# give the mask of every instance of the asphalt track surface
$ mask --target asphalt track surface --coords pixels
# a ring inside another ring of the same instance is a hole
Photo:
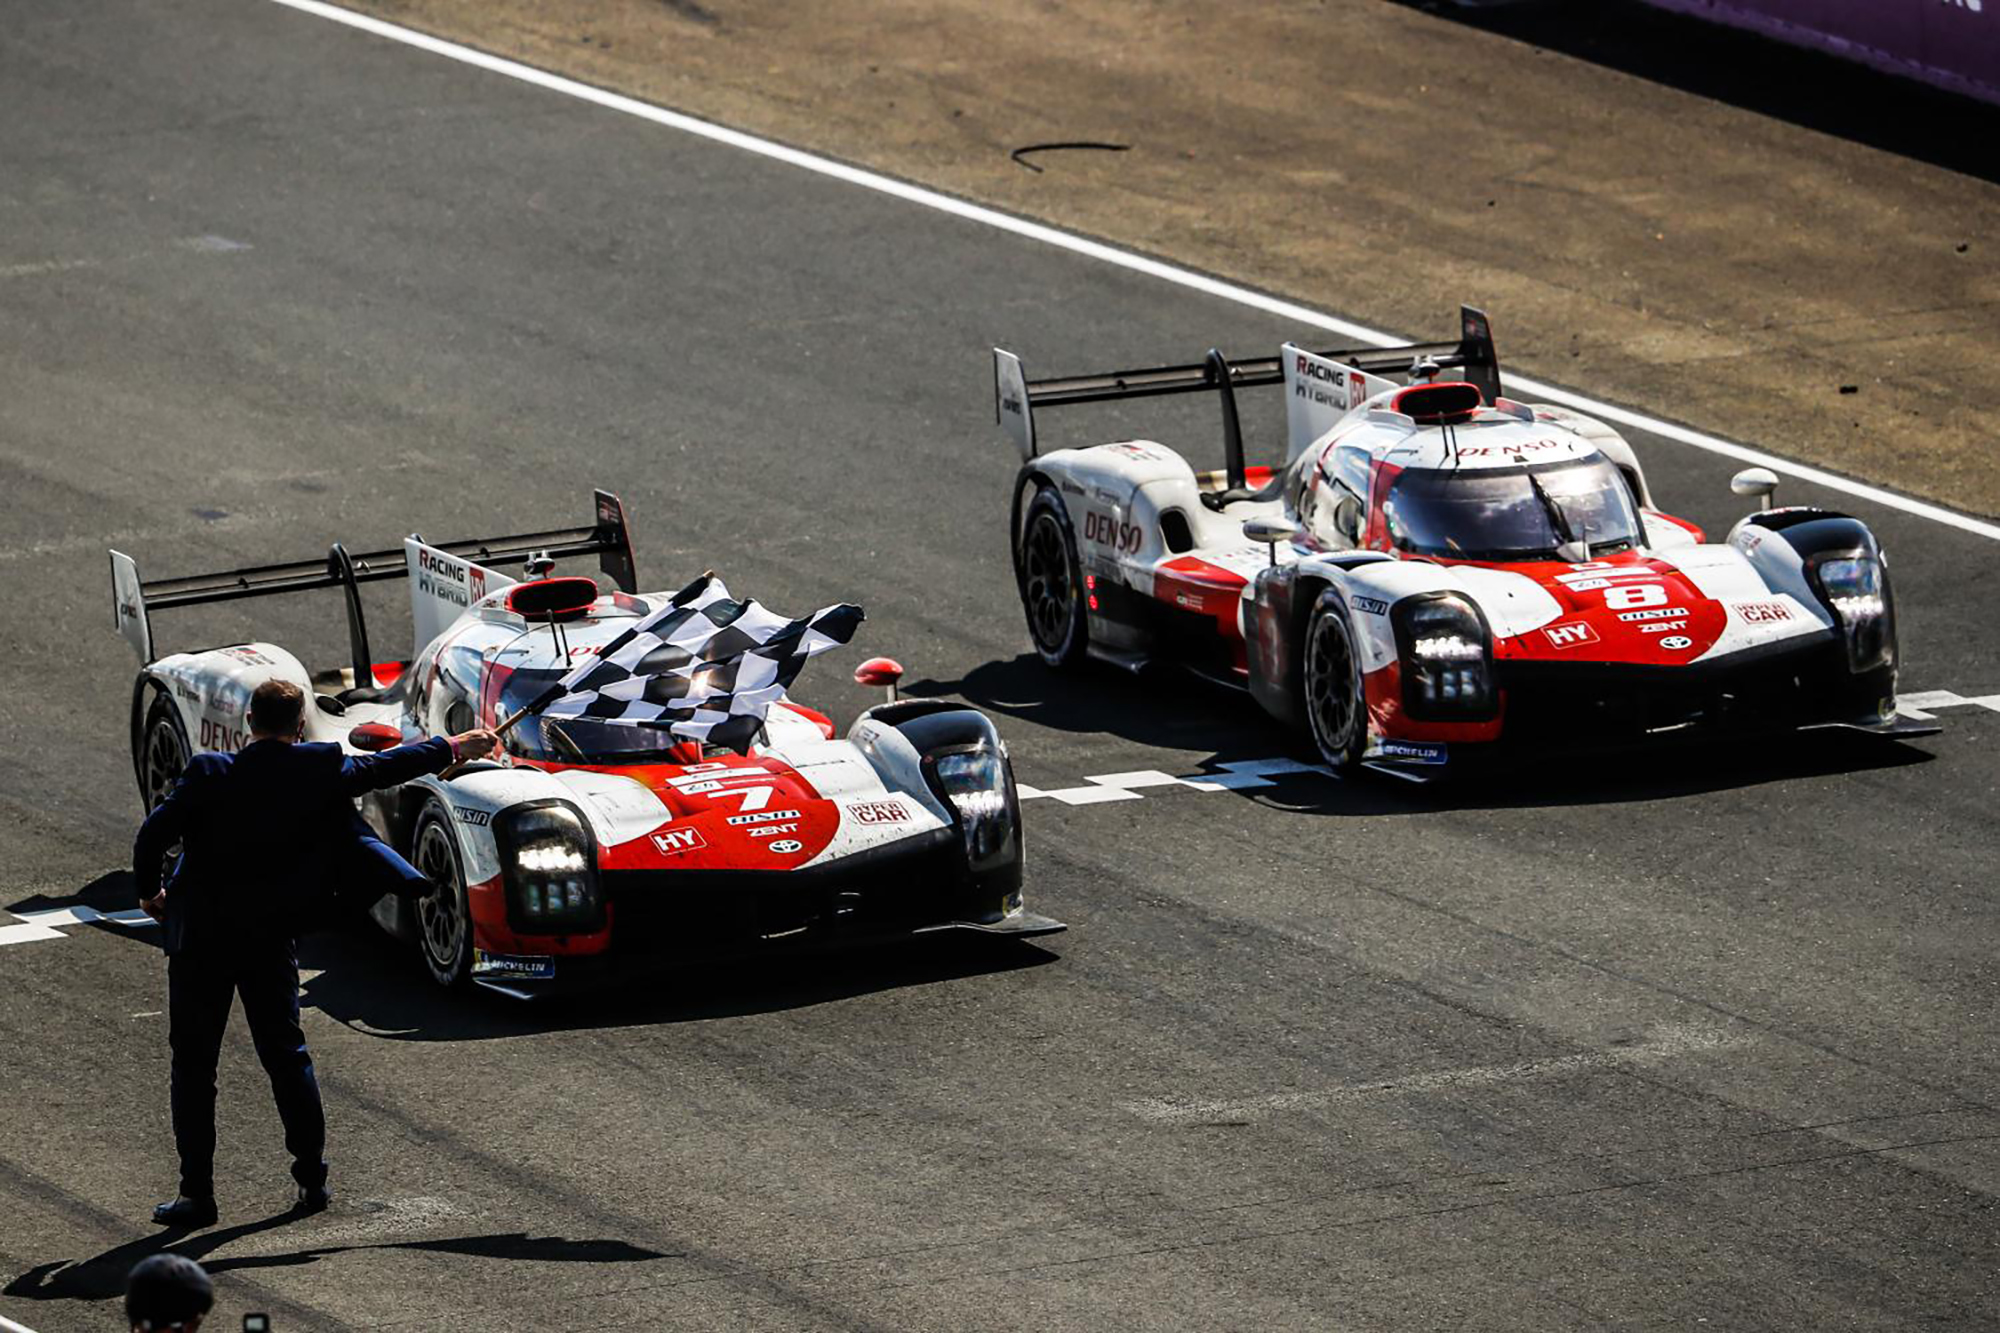
[[[541,1008],[433,994],[410,958],[365,933],[310,941],[307,1024],[330,1107],[336,1210],[292,1222],[275,1115],[240,1030],[224,1059],[220,1227],[162,1238],[143,1219],[171,1187],[161,960],[143,933],[86,924],[0,951],[0,1312],[47,1331],[109,1327],[123,1270],[164,1239],[218,1273],[221,1327],[262,1308],[282,1327],[1149,1328],[1909,1327],[2000,1320],[2000,1045],[1995,1042],[1995,710],[1944,710],[1945,735],[1909,746],[1835,738],[1539,767],[1443,792],[1295,775],[1230,793],[1159,787],[1130,802],[1030,804],[1031,904],[1074,927],[1042,946],[917,948],[685,973],[644,992]],[[1294,752],[1248,705],[1170,677],[1053,679],[1028,657],[1004,547],[1010,451],[992,426],[986,348],[1004,343],[1045,373],[1269,349],[1295,331],[1261,315],[248,0],[17,5],[0,45],[0,611],[10,632],[0,719],[0,907],[122,906],[135,800],[124,732],[131,660],[110,630],[103,547],[115,541],[154,576],[313,555],[330,542],[494,533],[582,519],[591,484],[622,493],[635,516],[642,580],[673,587],[708,565],[780,610],[854,598],[870,611],[860,645],[902,657],[919,691],[968,697],[1001,717],[1022,781],[1047,789],[1141,768],[1181,774]],[[1991,542],[1896,513],[1850,505],[1878,527],[1899,581],[1908,691],[1999,694]],[[261,635],[328,662],[344,649],[336,598],[159,617],[166,649]],[[1719,531],[1737,515],[1724,460],[1636,438],[1665,505]],[[1075,440],[1144,433],[1197,451],[1215,438],[1207,405],[1140,405],[1047,423]],[[810,669],[800,694],[846,719],[869,699],[830,658]],[[1275,448],[1280,404],[1246,402],[1255,444]],[[394,588],[374,595],[380,641],[402,623]]]

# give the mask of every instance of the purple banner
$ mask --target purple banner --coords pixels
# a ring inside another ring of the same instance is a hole
[[[1657,7],[1749,29],[1796,44],[1809,46],[1982,99],[2000,103],[2000,0],[1646,0]]]

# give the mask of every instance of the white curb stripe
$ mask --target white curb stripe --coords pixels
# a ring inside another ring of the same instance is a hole
[[[905,182],[644,102],[316,0],[272,0],[281,5],[443,57],[896,198],[1104,262],[1285,319],[1376,346],[1402,345],[1412,341],[1213,277]],[[1993,540],[2000,540],[2000,524],[1992,523],[1535,380],[1509,374],[1513,389],[1737,461],[1768,467],[1784,475]]]

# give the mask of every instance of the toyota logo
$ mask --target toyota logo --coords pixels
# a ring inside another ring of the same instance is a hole
[[[775,853],[786,854],[796,852],[802,849],[803,844],[799,841],[791,839],[782,839],[768,844],[771,851]]]
[[[1674,635],[1666,637],[1660,640],[1661,645],[1664,649],[1673,650],[1682,650],[1691,646],[1692,640],[1685,636]]]

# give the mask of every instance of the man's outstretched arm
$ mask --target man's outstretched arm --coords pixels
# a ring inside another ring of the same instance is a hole
[[[482,729],[397,747],[372,755],[346,756],[342,766],[342,785],[344,794],[351,798],[366,792],[399,785],[423,774],[438,772],[457,760],[481,757],[497,748],[499,742],[496,733]]]
[[[135,838],[133,856],[134,879],[139,903],[152,913],[151,903],[159,897],[167,850],[182,839],[192,804],[190,794],[190,773],[185,770],[163,801],[148,814]]]

